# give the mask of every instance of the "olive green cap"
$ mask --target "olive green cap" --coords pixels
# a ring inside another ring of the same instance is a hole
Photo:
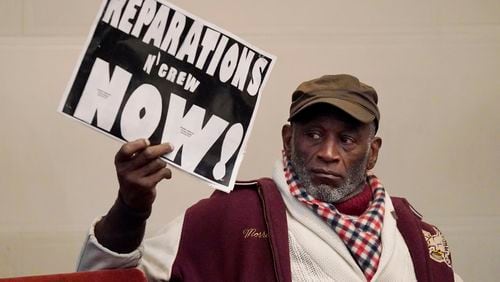
[[[369,123],[374,121],[377,129],[380,118],[379,110],[377,106],[378,98],[377,94],[374,88],[359,81],[359,79],[353,76],[345,74],[337,75],[326,75],[300,84],[292,96],[292,103],[290,107],[290,115],[288,120],[292,121],[297,114],[313,105],[321,103],[328,104],[340,109],[362,123]]]

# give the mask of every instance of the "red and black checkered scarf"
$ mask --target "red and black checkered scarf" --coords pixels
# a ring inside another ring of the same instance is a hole
[[[296,174],[290,161],[284,156],[283,160],[285,177],[291,193],[294,196],[301,202],[318,215],[338,234],[363,272],[367,280],[371,281],[378,268],[382,249],[381,234],[383,222],[383,217],[385,209],[385,191],[382,185],[374,175],[368,175],[367,180],[372,190],[373,198],[365,212],[358,217],[343,214],[338,211],[334,204],[321,201],[308,194],[302,186],[299,178]]]

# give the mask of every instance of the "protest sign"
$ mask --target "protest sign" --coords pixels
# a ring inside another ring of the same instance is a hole
[[[102,5],[77,67],[60,103],[59,112],[76,119],[109,136],[126,142],[146,137],[154,144],[169,142],[173,144],[174,151],[164,156],[169,163],[208,182],[218,189],[228,192],[232,189],[255,116],[262,90],[275,61],[274,57],[224,30],[189,13],[165,1],[159,0],[105,0]]]

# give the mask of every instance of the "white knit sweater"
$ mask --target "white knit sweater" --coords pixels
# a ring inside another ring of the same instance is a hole
[[[273,174],[273,178],[280,190],[287,209],[288,231],[292,276],[293,281],[366,281],[362,271],[358,266],[341,240],[332,229],[315,214],[301,203],[296,200],[290,193],[284,177],[282,163],[277,161]],[[184,215],[181,215],[151,238],[146,239],[138,249],[128,254],[119,254],[111,251],[99,244],[94,235],[93,224],[82,251],[77,267],[79,271],[92,270],[107,268],[121,268],[138,266],[145,271],[150,281],[168,281],[178,248]],[[391,213],[394,209],[387,193],[386,200],[386,205],[382,235],[383,245],[381,259],[373,281],[416,281],[413,266],[409,252],[404,240],[396,227],[396,222]],[[456,275],[457,282],[462,280]]]
[[[273,177],[279,188],[284,200],[287,209],[292,275],[294,281],[366,281],[365,276],[338,235],[318,216],[291,195],[287,184],[282,172],[283,168],[281,162],[276,162]],[[382,239],[383,245],[380,264],[372,281],[416,281],[413,266],[410,255],[403,238],[396,227],[396,222],[392,216],[393,207],[386,190],[386,199],[384,221],[382,232]]]

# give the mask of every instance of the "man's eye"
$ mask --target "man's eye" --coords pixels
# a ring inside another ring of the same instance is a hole
[[[313,139],[314,140],[318,140],[322,137],[321,136],[319,133],[315,132],[311,132],[307,134],[309,138]]]
[[[342,143],[347,144],[353,144],[355,143],[355,139],[354,138],[350,136],[344,135],[343,137],[342,135],[340,139]]]

